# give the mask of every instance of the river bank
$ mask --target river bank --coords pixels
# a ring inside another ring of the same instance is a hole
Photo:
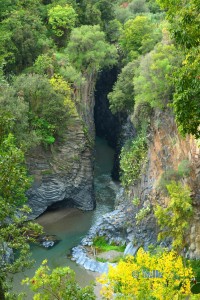
[[[93,211],[84,212],[75,208],[60,208],[54,211],[48,211],[35,220],[44,227],[44,231],[48,234],[57,236],[60,241],[56,246],[48,249],[40,247],[37,245],[31,245],[32,257],[35,261],[33,268],[24,271],[26,272],[16,274],[14,280],[14,290],[17,292],[28,292],[27,300],[31,299],[32,295],[25,286],[21,286],[20,281],[26,277],[32,277],[35,271],[40,265],[44,259],[48,259],[48,265],[52,268],[60,266],[68,266],[76,272],[76,276],[78,283],[82,286],[84,286],[95,280],[97,275],[79,266],[68,257],[72,248],[80,244],[81,240],[86,236],[90,228],[99,220],[101,216],[113,210],[116,194],[119,188],[117,184],[113,182],[110,175],[112,170],[114,153],[113,149],[107,145],[105,140],[97,138],[96,140],[95,153],[95,159],[94,180],[96,203],[96,209]]]

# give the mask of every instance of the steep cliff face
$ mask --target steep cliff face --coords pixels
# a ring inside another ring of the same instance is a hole
[[[82,84],[74,90],[74,102],[76,106],[76,111],[70,120],[65,133],[60,141],[55,142],[51,147],[45,149],[41,146],[31,150],[27,156],[27,163],[29,171],[34,180],[31,188],[28,192],[29,205],[32,208],[31,219],[36,218],[51,206],[66,205],[74,206],[83,210],[92,210],[95,206],[95,202],[93,184],[93,151],[95,134],[94,117],[94,107],[95,103],[94,92],[97,76],[95,72],[89,74],[85,74]]]
[[[164,112],[157,111],[152,118],[148,138],[148,161],[140,181],[135,185],[130,187],[128,191],[128,197],[130,201],[129,208],[129,212],[126,217],[127,219],[127,229],[128,239],[139,245],[147,246],[151,243],[155,243],[159,229],[156,224],[155,218],[152,212],[156,204],[159,204],[165,207],[169,201],[167,196],[159,186],[160,185],[162,176],[168,172],[176,172],[182,163],[187,161],[188,175],[180,178],[181,181],[189,186],[192,192],[191,196],[193,200],[194,213],[191,221],[189,233],[187,240],[189,247],[188,254],[191,258],[196,257],[200,258],[200,149],[198,148],[197,141],[191,136],[183,138],[178,134],[177,127],[175,123],[173,115],[168,110]],[[140,222],[136,221],[135,216],[141,209],[146,210],[147,214]],[[140,199],[139,205],[133,205],[132,200],[137,197]]]
[[[44,212],[48,207],[57,202],[64,200],[66,205],[73,205],[84,210],[89,210],[93,209],[95,205],[93,187],[93,172],[92,149],[90,142],[84,132],[84,127],[78,116],[74,116],[66,131],[62,142],[53,144],[50,149],[46,150],[42,147],[38,147],[31,151],[27,158],[28,165],[30,174],[33,175],[34,182],[31,188],[28,192],[29,204],[32,209],[32,213],[30,218],[35,218]]]

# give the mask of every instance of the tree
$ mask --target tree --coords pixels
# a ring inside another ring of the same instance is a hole
[[[146,0],[133,0],[129,5],[129,7],[128,5],[130,11],[135,14],[138,14],[145,13],[149,12],[147,2],[146,4]]]
[[[152,50],[157,41],[159,40],[160,36],[159,32],[157,33],[155,29],[155,26],[147,16],[137,16],[136,18],[132,20],[128,20],[124,25],[124,30],[120,39],[120,43],[122,47],[122,48],[128,55],[130,59],[138,58],[137,57],[138,55],[147,53],[148,51]]]
[[[118,112],[123,112],[127,113],[133,110],[134,108],[134,89],[133,85],[134,69],[134,64],[131,62],[126,65],[122,70],[118,77],[117,81],[114,85],[113,90],[108,96],[109,101],[110,105],[110,108],[113,114],[117,113]]]
[[[80,70],[84,73],[90,73],[99,71],[103,66],[109,66],[113,65],[116,61],[117,53],[116,49],[113,45],[109,45],[105,40],[105,36],[104,32],[100,31],[100,26],[98,25],[91,26],[87,25],[83,25],[83,26],[73,29],[70,38],[66,51],[72,64],[79,70]]]
[[[200,53],[198,48],[190,50],[183,62],[182,67],[176,70],[174,74],[175,80],[174,78],[175,91],[173,101],[173,107],[179,131],[185,136],[187,134],[193,134],[196,138],[200,138],[200,105],[199,101],[200,97]]]
[[[184,1],[178,0],[171,1],[163,0],[159,0],[161,7],[166,10],[167,19],[169,20],[171,33],[177,45],[183,50],[185,57],[183,60],[182,67],[177,70],[174,74],[175,79],[174,83],[175,87],[174,101],[173,105],[177,123],[180,131],[183,135],[188,134],[193,134],[196,138],[200,138],[200,107],[199,103],[200,89],[199,71],[200,51],[200,33],[199,29],[200,25],[199,11],[200,7],[199,1],[195,0],[188,0]]]
[[[117,266],[115,267],[110,266],[108,274],[102,275],[99,281],[103,284],[101,292],[105,299],[125,299],[130,300],[134,299],[141,300],[150,300],[152,299],[157,300],[166,299],[164,300],[179,299],[191,295],[190,286],[190,281],[193,277],[193,273],[191,267],[185,265],[182,257],[178,256],[174,251],[158,253],[159,254],[151,254],[140,248],[135,257],[129,256],[119,262]]]
[[[99,10],[101,14],[101,17],[102,29],[106,31],[107,26],[110,21],[114,19],[114,3],[113,5],[112,1],[106,0],[98,0],[95,5]]]
[[[80,300],[93,300],[96,298],[94,294],[92,286],[87,286],[83,288],[79,287],[75,280],[75,272],[68,267],[60,267],[56,268],[51,271],[47,265],[47,261],[43,261],[42,265],[39,268],[35,273],[34,277],[30,279],[28,278],[23,280],[23,284],[29,285],[32,291],[36,292],[33,298],[35,300],[49,300],[53,299],[64,300],[71,300],[75,299]]]
[[[30,266],[31,262],[30,258],[29,243],[35,241],[34,236],[41,232],[40,227],[36,224],[30,222],[26,224],[27,217],[23,215],[30,211],[25,205],[26,199],[25,193],[30,185],[30,178],[27,177],[27,172],[24,163],[24,157],[23,153],[19,148],[15,146],[15,141],[13,135],[9,134],[8,136],[1,136],[0,151],[0,179],[1,177],[0,186],[0,299],[3,300],[6,298],[8,275],[21,270],[25,267]],[[13,260],[8,254],[13,251]]]
[[[29,132],[35,133],[39,141],[41,141],[45,144],[51,144],[55,141],[56,137],[61,137],[67,128],[67,124],[71,116],[75,112],[75,107],[71,99],[71,90],[69,84],[60,77],[54,77],[50,79],[44,76],[35,74],[30,74],[28,75],[22,75],[17,78],[14,83],[15,92],[16,98],[19,94],[22,97],[24,102],[28,104],[29,108]],[[35,142],[33,139],[32,143],[33,147]]]
[[[28,120],[28,115],[29,109],[28,105],[20,95],[19,93],[16,97],[16,90],[10,85],[5,81],[0,84],[0,92],[1,90],[0,99],[0,117],[2,121],[2,128],[1,126],[2,133],[0,130],[0,135],[2,138],[5,134],[12,133],[16,137],[18,145],[22,144],[23,141],[30,139],[30,135],[28,138],[27,133],[30,134],[30,132],[28,132],[29,125]]]
[[[122,149],[121,151],[120,158],[120,168],[122,173],[121,176],[121,180],[124,187],[128,187],[131,185],[135,184],[135,183],[140,177],[142,173],[142,170],[147,158],[147,148],[146,137],[145,135],[142,131],[137,137],[137,138],[133,140],[129,140]]]
[[[199,29],[200,25],[200,21],[199,14],[200,5],[198,0],[188,0],[184,1],[178,0],[171,1],[165,0],[158,0],[158,2],[162,8],[166,10],[167,18],[169,21],[171,26],[170,30],[175,41],[186,49],[190,49],[190,48],[199,46],[200,34]]]
[[[51,43],[51,40],[47,38],[47,31],[39,15],[35,15],[26,10],[16,10],[11,13],[8,18],[4,19],[2,22],[0,32],[0,37],[1,41],[0,52],[1,57],[0,60],[5,62],[4,70],[8,73],[12,72],[19,73],[25,68],[32,65],[36,58],[43,50],[48,48]]]
[[[75,25],[77,15],[74,9],[71,5],[67,4],[63,7],[60,5],[55,6],[50,9],[49,9],[48,13],[49,21],[50,26],[51,24],[52,29],[56,36],[60,37],[67,33],[69,35],[70,32]]]
[[[192,200],[190,196],[191,191],[187,186],[183,186],[181,183],[177,183],[173,181],[166,186],[169,194],[170,200],[166,208],[164,208],[158,205],[156,206],[155,213],[156,218],[159,225],[162,230],[159,234],[158,237],[159,240],[168,237],[172,238],[172,246],[177,250],[182,250],[185,246],[185,235],[189,226],[189,222],[191,218],[193,210],[192,204]]]
[[[140,58],[139,66],[135,68],[135,76],[133,80],[134,85],[135,97],[135,101],[137,104],[140,103],[148,102],[152,108],[156,107],[161,109],[165,107],[172,99],[173,84],[171,78],[174,68],[179,65],[181,61],[181,57],[173,44],[168,44],[158,43],[152,51],[144,56]]]

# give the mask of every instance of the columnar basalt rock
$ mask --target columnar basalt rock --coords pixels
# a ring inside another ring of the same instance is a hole
[[[41,147],[38,147],[32,150],[27,157],[27,162],[30,174],[33,175],[34,181],[32,187],[28,192],[29,204],[32,209],[32,213],[29,217],[32,219],[37,217],[45,211],[51,205],[60,201],[65,200],[65,205],[72,205],[84,210],[92,210],[95,206],[93,186],[93,172],[92,149],[87,137],[84,133],[82,122],[78,116],[74,116],[71,123],[68,127],[62,141],[54,144],[48,150]]]

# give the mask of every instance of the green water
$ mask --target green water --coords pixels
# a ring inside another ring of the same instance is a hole
[[[48,259],[48,265],[53,268],[60,266],[70,266],[76,273],[77,282],[83,286],[94,280],[94,273],[87,271],[67,258],[67,254],[70,254],[70,249],[74,246],[76,246],[87,233],[89,229],[101,215],[112,210],[114,205],[115,194],[114,190],[118,187],[112,182],[110,175],[113,163],[114,152],[112,148],[109,147],[104,139],[96,138],[95,155],[95,163],[94,178],[95,194],[97,205],[96,209],[94,211],[84,212],[74,208],[63,208],[52,212],[47,212],[36,220],[42,225],[43,225],[45,232],[49,234],[56,234],[61,240],[57,245],[50,249],[46,249],[38,246],[32,246],[32,256],[36,262],[35,263],[32,269],[27,270],[23,273],[17,274],[14,279],[14,287],[15,291],[28,291],[25,287],[20,285],[21,280],[26,277],[31,277],[44,259]],[[28,292],[27,299],[32,299],[30,292]]]

